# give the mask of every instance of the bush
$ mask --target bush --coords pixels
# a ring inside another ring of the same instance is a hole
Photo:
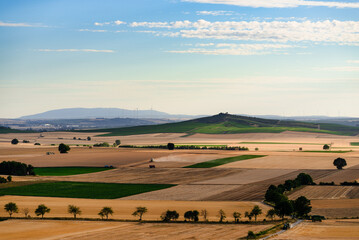
[[[335,183],[333,182],[320,182],[319,185],[335,185]]]
[[[30,143],[30,141],[28,140],[23,140],[23,143]]]
[[[24,163],[13,161],[4,161],[0,163],[0,174],[3,175],[13,175],[17,176],[34,175],[34,169],[32,165],[28,165]]]
[[[179,215],[177,211],[173,210],[174,211],[168,210],[166,212],[161,215],[161,218],[164,222],[168,222],[172,220],[177,220],[179,217]]]
[[[185,212],[184,217],[184,218],[190,220],[191,222],[191,220],[195,222],[196,222],[200,219],[198,218],[199,212],[196,210],[192,211],[189,211]]]
[[[12,176],[9,175],[7,178],[8,183],[9,182],[12,182]]]
[[[7,182],[6,178],[0,176],[0,184],[5,183]]]
[[[16,139],[12,139],[11,144],[15,145],[19,143],[18,139],[14,138]]]
[[[118,147],[121,143],[121,141],[119,140],[115,140],[115,143]]]
[[[110,147],[109,143],[105,142],[101,143],[97,143],[92,146],[94,147]]]
[[[61,143],[58,148],[59,152],[62,153],[67,153],[70,149],[71,148],[67,145],[63,143]]]
[[[323,146],[323,150],[327,150],[331,148],[330,147],[328,144],[326,144]]]
[[[34,145],[42,145],[39,143],[34,143]]]
[[[91,137],[88,136],[87,139],[87,141],[91,141]]]
[[[358,186],[359,184],[356,180],[352,182],[347,182],[347,181],[340,183],[340,185],[345,186]]]
[[[169,150],[174,150],[175,146],[173,143],[169,143],[168,142],[167,147]]]

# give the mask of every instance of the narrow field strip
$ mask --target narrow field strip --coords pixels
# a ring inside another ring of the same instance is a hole
[[[323,145],[325,144],[317,143],[299,143],[283,142],[240,142],[240,144],[272,144],[270,145],[274,144],[272,145],[279,144],[288,144],[286,145],[290,144],[288,145],[294,144],[309,145]]]
[[[0,189],[0,196],[7,195],[30,196],[56,197],[73,198],[104,199],[114,199],[157,190],[168,188],[175,186],[171,184],[130,184],[108,183],[100,183],[78,182],[50,182],[48,183],[37,183],[29,185],[16,187],[4,188]]]
[[[36,175],[41,176],[64,176],[82,174],[92,173],[104,171],[109,170],[114,168],[102,167],[36,167],[34,170]]]
[[[241,155],[239,156],[232,157],[226,158],[218,159],[205,162],[199,163],[192,165],[184,167],[185,168],[210,168],[234,162],[239,161],[257,158],[264,157],[267,155]]]

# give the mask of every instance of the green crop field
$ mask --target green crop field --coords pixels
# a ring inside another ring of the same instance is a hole
[[[36,175],[43,176],[63,176],[81,174],[91,173],[109,170],[112,168],[98,167],[36,167],[34,170]]]
[[[184,167],[185,168],[210,168],[233,162],[250,159],[262,157],[267,156],[265,155],[241,155],[239,156],[232,157],[226,158],[218,159],[204,162]]]
[[[47,183],[37,183],[29,185],[23,186],[4,188],[0,188],[0,196],[5,195],[34,196],[53,197],[76,198],[101,199],[114,199],[124,197],[141,193],[153,191],[168,188],[176,185],[166,184],[129,184],[107,183],[72,182],[49,182]]]
[[[353,146],[359,146],[359,142],[350,142],[350,145]]]

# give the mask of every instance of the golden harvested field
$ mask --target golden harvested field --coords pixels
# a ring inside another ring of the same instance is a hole
[[[359,198],[359,186],[305,186],[305,187],[291,194],[290,194],[289,198],[293,200],[301,196],[305,196],[309,199],[336,199],[355,198]]]
[[[311,200],[312,210],[311,214],[315,214],[322,215],[328,218],[338,218],[349,217],[347,218],[355,217],[359,217],[359,199],[329,199],[331,200],[325,199],[313,199],[315,200]]]
[[[322,222],[318,222],[314,223],[309,221],[303,222],[294,228],[287,231],[271,239],[282,240],[293,240],[291,239],[304,240],[310,239],[312,240],[327,239],[340,240],[359,239],[359,219],[352,219],[350,220],[326,220]]]
[[[192,224],[177,223],[173,224],[169,223],[144,223],[122,222],[104,222],[98,221],[94,222],[86,221],[60,221],[38,220],[8,220],[0,223],[0,240],[27,239],[50,239],[54,240],[59,239],[69,240],[82,239],[94,240],[101,239],[126,239],[130,240],[145,239],[198,239],[235,239],[246,236],[248,231],[258,232],[271,227],[273,225],[236,225],[232,224],[228,225],[214,225]]]
[[[359,178],[359,169],[350,168],[350,169],[337,170],[333,172],[333,174],[324,177],[317,180],[317,182],[335,182],[336,184],[340,184],[341,182],[348,181],[353,181]]]
[[[99,218],[98,213],[103,206],[109,206],[113,208],[114,214],[112,218],[117,219],[127,219],[134,220],[138,219],[132,215],[136,207],[143,206],[148,208],[148,212],[143,217],[144,220],[160,220],[160,215],[168,209],[177,211],[180,215],[179,220],[184,220],[183,215],[187,210],[198,210],[205,209],[209,212],[208,219],[211,221],[218,221],[217,213],[222,208],[227,214],[227,221],[233,221],[232,213],[235,211],[241,212],[244,217],[244,212],[252,209],[254,205],[259,205],[265,213],[269,208],[269,207],[259,202],[240,202],[228,201],[224,202],[218,201],[167,201],[155,200],[151,201],[145,200],[128,200],[116,199],[106,200],[66,198],[42,197],[5,196],[0,196],[0,207],[11,201],[17,203],[19,209],[26,208],[30,208],[30,215],[34,218],[34,211],[39,204],[44,204],[52,209],[50,213],[45,215],[45,217],[71,217],[71,215],[67,213],[67,206],[70,204],[75,205],[80,207],[82,211],[81,217],[88,218]],[[3,208],[0,208],[0,216],[6,216],[8,215]],[[13,216],[22,216],[24,215],[20,212]],[[262,215],[258,219],[262,219],[266,217]]]

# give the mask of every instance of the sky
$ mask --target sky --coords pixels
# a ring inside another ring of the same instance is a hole
[[[298,116],[317,115],[359,117],[359,1],[346,0],[146,0],[0,0],[0,118],[13,118],[60,108],[85,107],[115,107],[129,109],[150,109],[179,114],[215,114],[222,112],[237,114]]]

